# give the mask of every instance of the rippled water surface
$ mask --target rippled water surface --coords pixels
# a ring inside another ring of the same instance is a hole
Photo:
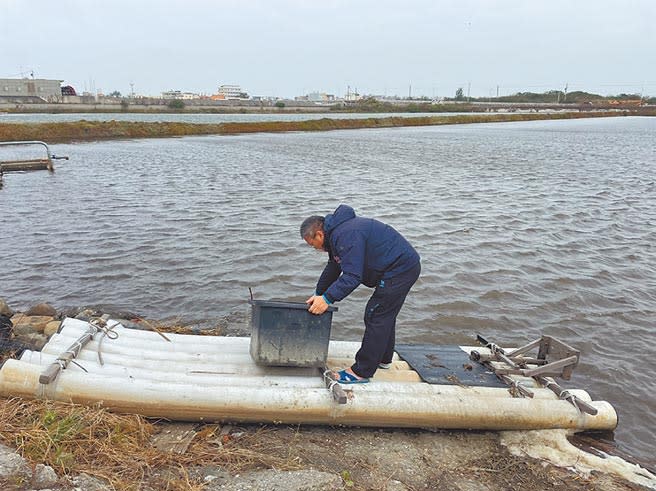
[[[70,162],[58,162],[56,173],[7,174],[0,195],[2,242],[0,297],[19,310],[44,299],[59,307],[102,303],[156,318],[174,317],[210,323],[224,316],[245,319],[249,286],[257,298],[302,301],[311,293],[326,257],[301,242],[297,229],[305,215],[330,213],[339,203],[350,203],[358,213],[387,221],[407,236],[423,257],[423,271],[399,318],[399,341],[473,344],[476,332],[507,345],[522,344],[549,333],[582,350],[582,361],[573,380],[563,385],[587,388],[595,398],[608,400],[619,410],[620,424],[615,436],[623,449],[654,463],[656,432],[656,335],[656,118],[610,118],[606,119],[465,125],[433,127],[103,142],[53,146],[54,153],[70,155]],[[362,311],[369,291],[362,287],[342,303],[333,320],[333,338],[359,340]]]

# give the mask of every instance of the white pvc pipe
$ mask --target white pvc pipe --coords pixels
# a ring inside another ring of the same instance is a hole
[[[221,421],[359,425],[366,426],[420,427],[521,430],[551,428],[611,430],[617,425],[617,415],[607,402],[592,402],[599,412],[595,417],[578,411],[569,402],[557,400],[509,398],[456,397],[438,392],[434,396],[397,394],[391,391],[368,391],[365,384],[354,389],[352,398],[344,405],[337,405],[325,388],[222,387],[218,390],[208,390],[207,387],[172,383],[121,379],[76,371],[64,370],[53,384],[42,385],[37,382],[43,367],[15,360],[7,360],[0,371],[0,395],[52,399],[83,404],[99,404],[116,411],[141,414],[145,416],[190,421]]]
[[[186,362],[211,362],[216,360],[231,361],[238,363],[253,363],[248,351],[242,352],[223,350],[218,348],[212,352],[197,352],[193,348],[187,351],[183,351],[184,346],[177,346],[177,351],[168,351],[152,349],[148,347],[138,346],[133,347],[116,345],[110,341],[105,340],[102,343],[100,351],[103,356],[106,354],[119,354],[135,358],[144,359],[160,359],[165,358],[171,361]],[[74,340],[73,338],[59,337],[56,335],[44,346],[43,351],[55,354],[60,354],[68,348]],[[98,341],[90,341],[84,348],[85,351],[90,351],[97,352],[99,344]]]
[[[89,342],[78,356],[78,360],[92,361],[98,358],[97,350],[100,345],[104,362],[120,365],[150,367],[154,368],[162,362],[166,363],[170,370],[185,372],[189,367],[198,366],[200,371],[216,371],[224,373],[245,374],[251,373],[263,375],[267,373],[254,365],[249,353],[250,338],[200,336],[196,335],[178,335],[178,338],[193,339],[195,343],[168,342],[155,333],[151,332],[137,331],[120,327],[116,329],[121,334],[125,331],[140,333],[138,337],[120,336],[115,340],[105,338],[101,345],[99,340]],[[42,351],[49,354],[60,355],[89,324],[79,321],[72,327],[69,322],[64,321],[65,329],[59,334],[54,335]],[[376,375],[376,379],[409,383],[417,383],[421,380],[414,370],[393,370],[379,370]],[[333,360],[330,356],[333,352],[343,353],[359,348],[359,343],[343,342],[330,342],[329,361],[345,367],[352,363],[352,358]],[[513,377],[528,387],[539,388],[533,379],[522,377]],[[461,347],[465,353],[471,351],[472,347]],[[280,369],[290,374],[292,367]],[[212,340],[212,345],[208,347],[204,343],[208,340]],[[487,351],[482,347],[481,352]]]
[[[228,385],[258,387],[263,386],[302,387],[311,387],[320,388],[325,386],[318,372],[313,370],[313,375],[276,375],[260,374],[246,375],[226,374],[209,371],[194,370],[178,371],[170,371],[165,364],[159,364],[160,371],[145,368],[106,364],[101,366],[95,363],[80,361],[79,366],[73,362],[67,366],[66,371],[76,371],[84,373],[92,373],[113,378],[122,378],[126,380],[143,380],[179,383],[210,387]],[[24,352],[20,360],[30,364],[39,365],[44,369],[56,360],[56,355],[44,354],[37,352]]]
[[[200,365],[204,366],[222,364],[247,365],[253,365],[254,362],[248,351],[225,350],[218,348],[212,353],[196,353],[192,350],[187,352],[179,351],[175,352],[155,350],[151,350],[147,348],[118,346],[110,343],[103,343],[99,346],[98,342],[89,341],[80,352],[77,357],[87,359],[90,354],[97,359],[99,350],[103,360],[114,355],[123,357],[128,365],[133,361],[137,362],[150,360],[154,361],[163,360],[167,363],[173,364],[192,365]],[[54,338],[42,348],[42,352],[55,355],[60,355],[71,346],[75,339]],[[353,363],[353,359],[338,358],[340,359],[328,358],[348,367]]]
[[[188,336],[195,338],[192,342],[186,342],[182,343],[177,340],[170,342],[165,341],[156,334],[150,333],[151,338],[131,338],[123,336],[121,331],[118,339],[101,338],[101,334],[96,334],[88,344],[89,348],[96,350],[99,344],[102,348],[102,352],[125,352],[130,349],[133,355],[140,356],[138,352],[165,352],[175,356],[181,352],[186,360],[191,356],[196,357],[214,356],[218,354],[229,355],[233,353],[248,354],[250,346],[250,338],[242,338],[218,337],[211,343],[206,343],[204,338],[210,338],[206,336]],[[353,359],[360,345],[356,343],[351,343],[331,341],[329,345],[328,358],[344,358]],[[64,346],[64,350],[79,337],[80,333],[67,330],[51,336],[48,345]],[[399,357],[395,353],[393,361],[398,361]]]
[[[169,371],[203,370],[208,371],[221,371],[228,374],[265,374],[269,372],[280,374],[306,374],[316,369],[310,368],[282,367],[262,367],[254,364],[251,359],[248,363],[237,363],[233,361],[224,361],[217,359],[210,362],[182,362],[168,361],[164,362],[160,359],[143,359],[126,356],[119,354],[102,352],[103,363],[122,366],[147,368],[153,370],[162,370],[164,366]],[[99,363],[96,351],[82,350],[76,358],[77,361]],[[46,346],[41,353],[59,356],[59,349],[52,349]]]
[[[130,329],[120,326],[112,330],[118,333],[119,337],[112,342],[136,346],[149,345],[154,349],[171,349],[175,345],[192,345],[201,352],[210,352],[218,345],[225,349],[240,348],[246,347],[247,352],[251,337],[212,336],[185,334],[163,333],[172,341],[169,342],[153,331],[143,331],[135,329]],[[340,341],[331,340],[329,346],[329,357],[345,358],[354,357],[360,346],[360,342]],[[78,338],[88,326],[86,322],[75,319],[66,319],[62,324],[59,334],[72,338]],[[103,345],[111,340],[105,338]],[[100,339],[100,333],[93,338]],[[109,320],[109,325],[113,325],[113,321]]]
[[[200,367],[190,368],[178,367],[172,370],[170,365],[163,362],[152,367],[129,366],[122,364],[105,364],[101,366],[92,358],[85,360],[76,359],[81,366],[72,363],[65,370],[88,372],[111,377],[149,381],[170,382],[212,387],[229,385],[247,387],[273,386],[278,387],[326,387],[317,369],[291,369],[273,370],[264,367],[257,373],[246,374],[240,373],[227,373],[219,366],[213,370]],[[432,396],[436,394],[450,394],[454,397],[468,397],[472,395],[483,397],[499,397],[508,398],[512,397],[506,388],[478,387],[469,387],[465,388],[453,385],[433,385],[425,383],[410,383],[387,381],[375,376],[371,384],[357,388],[363,391],[391,391],[401,395],[410,394]],[[27,363],[41,365],[44,369],[56,359],[56,355],[30,351],[24,352],[20,359]],[[536,398],[556,400],[555,394],[547,389],[532,389]],[[572,394],[586,401],[592,400],[587,392],[580,390],[571,390]]]
[[[238,349],[248,349],[245,345],[240,348],[232,347],[231,351],[227,352],[230,346],[224,350],[217,348],[217,353],[213,354],[204,353],[200,354],[178,352],[174,353],[162,351],[134,349],[111,346],[108,350],[103,343],[101,350],[101,355],[104,362],[118,365],[152,367],[157,370],[163,363],[170,370],[184,371],[189,367],[195,367],[199,370],[224,371],[231,370],[237,373],[249,373],[256,367],[247,350],[239,353]],[[408,369],[404,370],[390,369],[390,370],[377,370],[376,377],[381,380],[397,381],[407,383],[418,383],[422,381],[415,370]],[[56,337],[42,348],[42,352],[59,356],[70,346],[71,340],[60,337]],[[78,353],[77,360],[95,361],[98,359],[97,344],[89,343]],[[285,370],[297,370],[293,367],[279,368],[283,374]],[[268,373],[255,368],[255,373]],[[350,365],[351,361],[347,360],[346,366]]]

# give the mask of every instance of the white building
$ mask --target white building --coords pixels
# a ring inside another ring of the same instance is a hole
[[[170,100],[172,99],[187,100],[199,99],[200,97],[198,94],[186,92],[182,92],[178,90],[169,90],[171,91],[162,92],[160,98]]]
[[[330,102],[335,100],[335,96],[331,94],[315,92],[314,92],[307,94],[308,101],[317,102]]]
[[[0,79],[0,97],[38,97],[48,102],[58,102],[62,100],[61,84],[62,80],[36,79],[32,78],[24,78],[22,79]]]
[[[227,100],[230,99],[248,99],[249,97],[247,93],[238,85],[233,85],[225,84],[219,86],[218,91],[218,95]]]

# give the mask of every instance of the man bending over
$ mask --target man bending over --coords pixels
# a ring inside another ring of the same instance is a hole
[[[392,227],[374,219],[356,216],[352,207],[342,204],[333,213],[325,216],[310,216],[301,224],[300,235],[311,247],[328,253],[328,261],[318,281],[315,294],[306,301],[310,312],[317,315],[324,313],[330,304],[342,300],[361,284],[375,289],[366,306],[364,318],[365,330],[360,348],[351,367],[337,372],[336,379],[340,384],[367,383],[378,368],[390,368],[394,351],[396,319],[408,293],[418,278],[421,270],[419,255],[406,239]]]

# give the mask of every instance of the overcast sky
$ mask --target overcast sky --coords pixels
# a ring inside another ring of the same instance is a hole
[[[213,94],[221,84],[238,84],[251,95],[293,96],[318,91],[343,96],[349,88],[365,94],[453,97],[458,86],[473,96],[507,95],[519,91],[584,90],[605,95],[625,92],[656,96],[656,0],[405,0],[295,0],[0,0],[0,79],[28,76],[63,80],[81,92],[114,92],[156,95],[168,89]]]

